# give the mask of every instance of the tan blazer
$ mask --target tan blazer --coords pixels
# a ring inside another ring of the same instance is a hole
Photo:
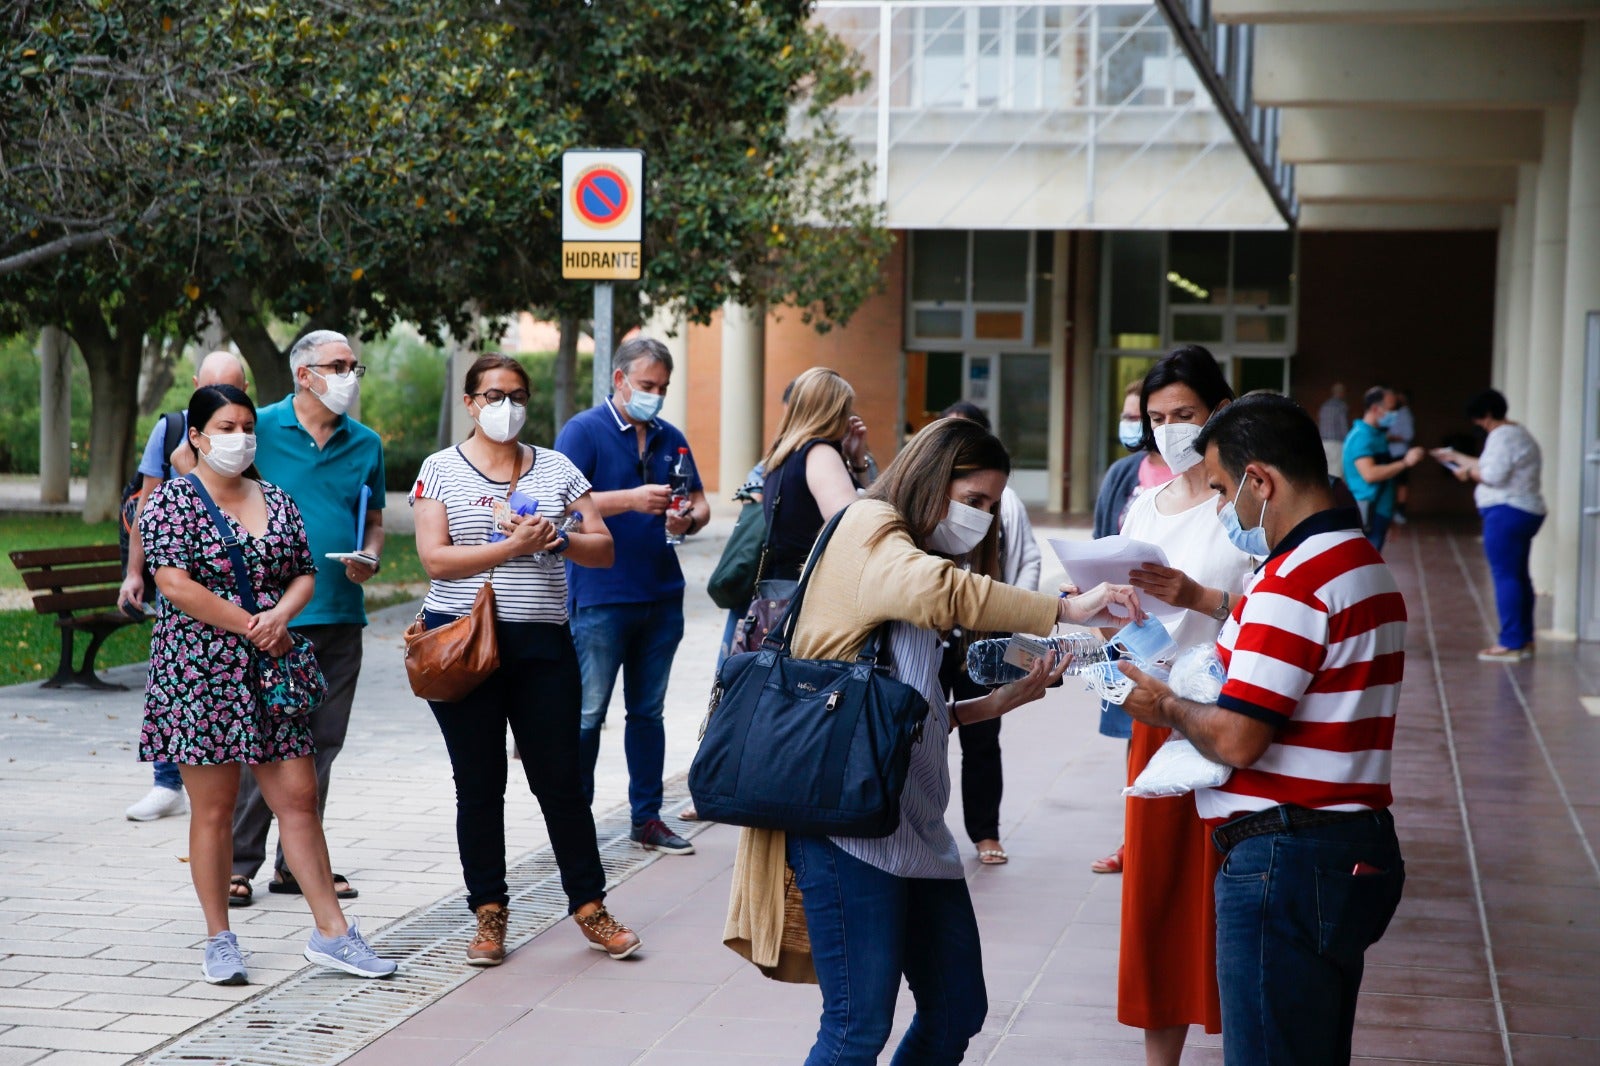
[[[811,577],[790,652],[799,659],[852,659],[877,627],[887,621],[906,621],[921,627],[947,631],[955,627],[994,632],[1048,633],[1057,621],[1058,597],[1016,588],[960,568],[946,558],[921,552],[904,531],[891,532],[869,550],[866,540],[895,521],[897,514],[887,503],[865,499],[850,506]],[[810,957],[782,949],[786,839],[782,831],[741,829],[723,942],[777,980],[815,983]]]

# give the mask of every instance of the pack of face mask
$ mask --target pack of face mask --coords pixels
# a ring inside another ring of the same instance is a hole
[[[1217,787],[1225,783],[1231,775],[1232,768],[1205,758],[1182,734],[1174,733],[1157,751],[1132,785],[1123,790],[1123,795],[1148,798],[1182,795],[1197,789]],[[1213,644],[1206,643],[1187,648],[1173,661],[1167,683],[1179,698],[1215,705],[1227,676]]]

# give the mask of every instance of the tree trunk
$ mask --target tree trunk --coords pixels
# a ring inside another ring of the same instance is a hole
[[[131,474],[134,464],[133,441],[137,411],[136,401],[143,347],[143,331],[126,322],[113,337],[95,310],[78,317],[68,327],[89,368],[92,404],[89,443],[90,464],[84,520],[90,523],[109,520],[118,514],[122,487]]]
[[[559,320],[559,343],[554,365],[553,408],[553,429],[556,436],[574,413],[574,384],[576,375],[577,345],[580,332],[577,316],[564,315]]]
[[[155,413],[159,408],[161,401],[176,379],[178,365],[186,348],[182,338],[152,336],[147,338],[143,346],[139,390],[139,415],[146,416]]]
[[[274,402],[293,392],[294,384],[288,363],[287,352],[279,348],[268,332],[255,307],[252,293],[243,285],[233,284],[219,297],[215,311],[227,333],[249,366],[254,384],[255,402],[259,405]]]

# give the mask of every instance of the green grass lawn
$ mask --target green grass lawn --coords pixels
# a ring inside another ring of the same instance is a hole
[[[89,524],[72,515],[9,515],[0,515],[0,551],[6,555],[0,568],[0,589],[23,589],[24,585],[20,573],[10,564],[9,553],[13,551],[112,543],[117,543],[119,520]]]

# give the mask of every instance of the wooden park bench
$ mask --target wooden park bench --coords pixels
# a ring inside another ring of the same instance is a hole
[[[103,642],[119,628],[149,620],[129,617],[116,606],[122,575],[119,545],[114,544],[10,552],[10,559],[22,575],[26,588],[36,593],[32,603],[40,615],[57,615],[56,624],[61,632],[61,654],[57,672],[41,686],[54,689],[72,683],[103,690],[123,690],[127,686],[106,682],[94,673],[94,659]],[[91,635],[81,668],[72,669],[75,634],[81,630]]]

